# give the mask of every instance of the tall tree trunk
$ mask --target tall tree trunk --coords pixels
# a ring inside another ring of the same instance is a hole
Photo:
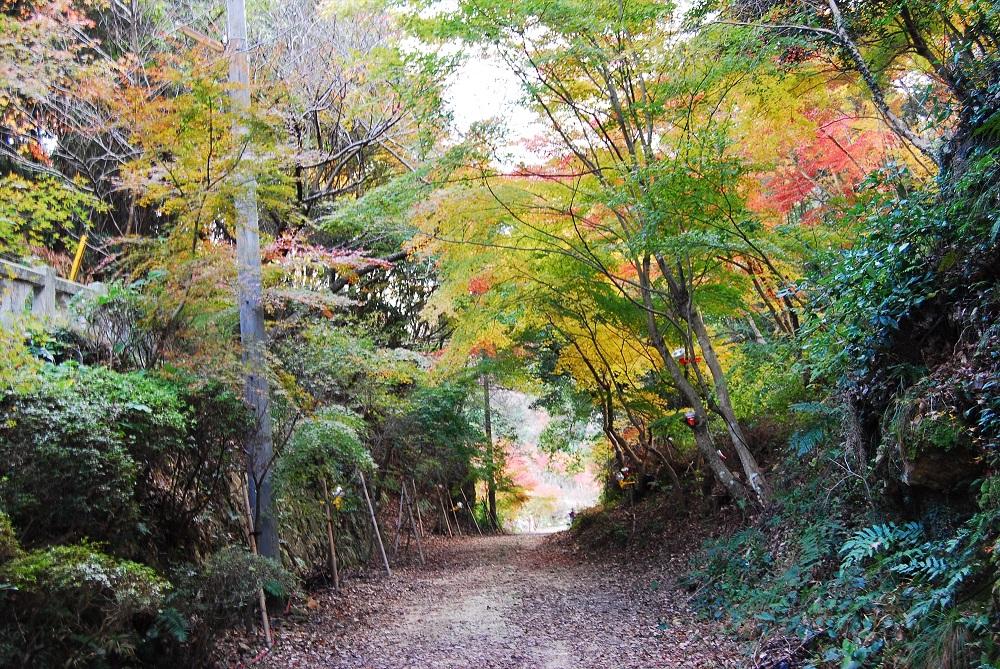
[[[266,338],[262,305],[262,283],[256,184],[255,178],[244,168],[236,170],[237,190],[235,197],[240,330],[246,376],[245,385],[245,399],[256,415],[257,427],[250,440],[247,465],[249,477],[249,492],[254,524],[253,530],[260,553],[271,558],[279,559],[279,546],[276,521],[273,515],[271,469],[273,454],[273,443],[268,380],[266,374]],[[250,111],[249,69],[245,7],[243,0],[227,0],[227,27],[230,56],[229,78],[233,108],[237,115],[234,132],[237,138],[247,138],[247,128],[238,116]],[[244,161],[252,160],[248,150]]]
[[[747,489],[732,473],[722,460],[708,432],[708,414],[700,395],[685,376],[677,363],[672,357],[656,321],[649,280],[650,258],[647,256],[639,267],[638,276],[645,310],[647,330],[653,345],[677,388],[694,411],[696,419],[696,425],[692,427],[694,433],[696,444],[716,478],[736,500],[746,500],[748,496]]]
[[[489,374],[485,372],[482,376],[482,381],[484,400],[484,429],[486,437],[487,498],[489,519],[495,531],[499,531],[500,527],[498,522],[496,496],[497,491],[496,480],[496,464],[492,430],[491,407],[491,394]]]
[[[717,403],[748,481],[763,506],[770,502],[770,490],[765,477],[757,462],[748,447],[748,443],[733,409],[724,372],[719,361],[700,312],[692,306],[690,310],[692,326],[703,354],[704,359],[712,374]]]

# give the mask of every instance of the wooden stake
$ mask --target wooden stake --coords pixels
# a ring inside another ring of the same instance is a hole
[[[245,482],[243,494],[247,524],[247,533],[248,543],[253,555],[258,555],[257,543],[253,531],[253,517],[249,495],[249,482]],[[273,645],[273,638],[266,603],[266,599],[263,588],[258,588],[258,602],[261,613],[262,627],[264,632],[266,645],[270,649]]]
[[[454,537],[443,499],[440,489],[438,489],[438,497],[440,506],[447,530],[449,537]]]
[[[412,532],[415,537],[421,564],[425,564],[424,554],[422,550],[421,537],[414,519],[413,510],[413,501],[408,499],[407,510],[410,524]],[[408,498],[409,496],[406,490],[405,481],[403,487],[403,494]]]
[[[412,504],[415,506],[419,530],[421,536],[426,536],[419,507],[417,489],[414,481],[411,478],[411,483],[413,490],[413,495]]]
[[[324,498],[324,505],[326,517],[328,539],[329,555],[329,565],[334,584],[334,588],[338,590],[340,586],[338,566],[332,509],[331,510],[332,501],[330,497],[328,484],[324,475],[321,479]]]
[[[447,494],[450,505],[452,511],[452,515],[455,521],[456,530],[459,536],[463,536],[464,534],[461,528],[455,508],[454,500],[451,495],[450,490],[447,490]]]
[[[387,575],[391,577],[391,571],[377,522],[374,510],[363,474],[360,470],[357,470],[368,509],[374,532]]]
[[[400,540],[403,524],[403,513],[405,488],[401,488],[399,499],[399,506],[394,540],[393,551],[394,557],[398,553]]]
[[[463,488],[459,488],[461,493],[467,509],[470,516],[479,535],[482,536],[483,534],[478,522],[475,517],[474,510],[470,505],[467,497],[465,493]]]

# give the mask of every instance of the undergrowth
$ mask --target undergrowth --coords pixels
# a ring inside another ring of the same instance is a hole
[[[832,488],[830,472],[814,458],[803,463],[796,456],[785,465],[794,474],[778,497],[775,512],[759,522],[722,538],[710,540],[694,559],[683,583],[693,592],[692,601],[702,615],[723,621],[747,639],[792,639],[786,666],[860,668],[995,668],[1000,666],[1000,647],[996,641],[1000,624],[996,599],[1000,592],[997,561],[1000,477],[979,481],[979,510],[964,520],[941,523],[934,508],[912,521],[897,517],[891,510],[864,504],[864,486],[858,481]]]

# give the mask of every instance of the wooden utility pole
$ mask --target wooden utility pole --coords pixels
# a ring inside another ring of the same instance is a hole
[[[483,373],[482,378],[484,397],[484,429],[486,437],[487,496],[489,520],[495,530],[499,531],[499,524],[497,515],[495,457],[492,431],[491,412],[491,394],[489,377],[488,373]]]
[[[237,189],[234,197],[240,331],[245,371],[245,400],[255,413],[257,425],[250,441],[247,466],[251,509],[253,513],[253,531],[260,553],[271,558],[279,558],[277,527],[273,512],[271,470],[273,455],[273,442],[270,409],[269,387],[266,372],[266,338],[262,305],[262,285],[256,181],[251,172],[244,167],[252,161],[251,151],[247,150],[235,175]],[[249,141],[246,125],[240,117],[250,111],[249,66],[245,0],[226,0],[228,45],[230,60],[229,76],[231,102],[235,116],[234,133],[238,144]]]

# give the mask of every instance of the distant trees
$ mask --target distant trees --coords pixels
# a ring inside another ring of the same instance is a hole
[[[549,253],[548,262],[576,262],[591,278],[576,285],[588,292],[612,287],[619,297],[619,308],[635,311],[628,319],[655,353],[654,368],[668,378],[697,416],[692,427],[698,448],[720,482],[738,499],[753,498],[765,505],[770,497],[767,481],[753,456],[729,397],[725,375],[703,313],[706,296],[731,269],[722,254],[753,256],[774,267],[757,242],[738,188],[741,162],[727,153],[722,107],[727,84],[726,71],[711,66],[698,73],[685,66],[672,39],[671,10],[660,3],[609,3],[582,9],[567,3],[520,3],[515,11],[502,11],[489,3],[469,2],[439,21],[440,34],[493,46],[522,81],[526,95],[549,125],[553,144],[565,157],[537,173],[525,172],[527,193],[493,190],[504,213],[486,236],[469,241],[521,250],[528,259]],[[744,473],[742,483],[721,459],[708,433],[709,414],[717,416],[727,428]],[[673,352],[679,346],[690,361],[699,358],[706,364],[685,369]],[[545,275],[536,267],[523,272],[528,283]],[[543,191],[532,192],[531,180],[546,182]]]

